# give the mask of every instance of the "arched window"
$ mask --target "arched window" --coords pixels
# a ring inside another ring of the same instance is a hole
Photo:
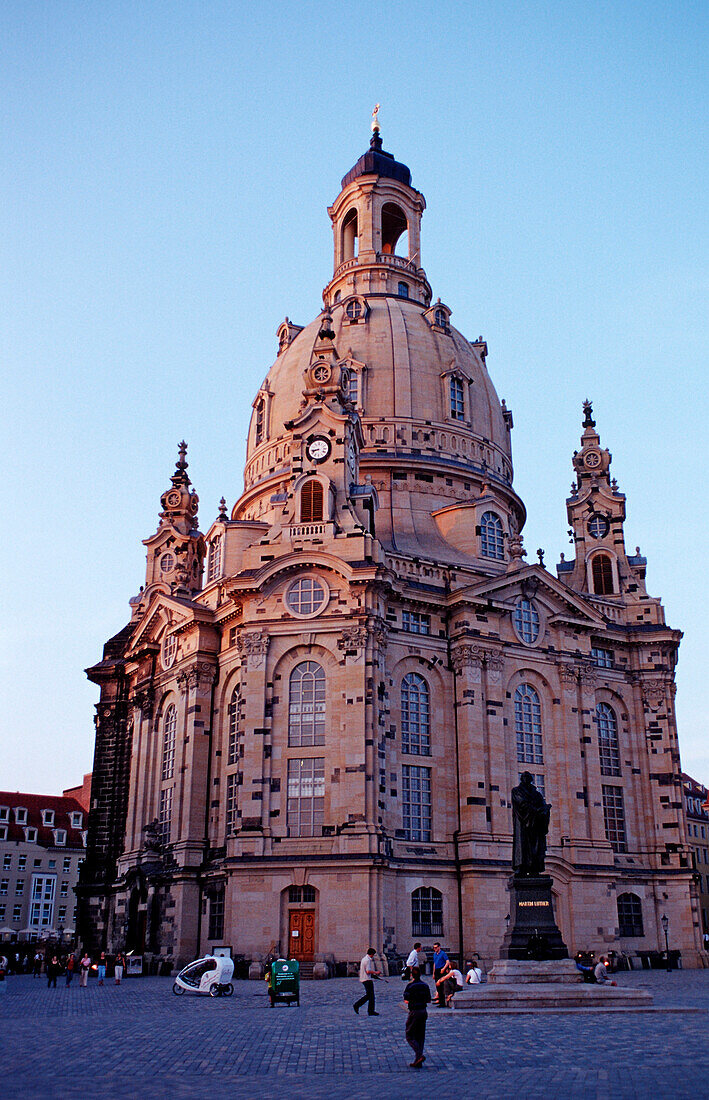
[[[431,936],[443,936],[443,930],[442,893],[434,887],[421,887],[412,892],[412,935]]]
[[[482,517],[480,526],[481,546],[481,555],[498,560],[502,560],[504,556],[504,546],[502,522],[497,514],[493,512],[485,512]]]
[[[405,298],[409,298],[409,287],[407,283],[400,281],[398,283],[398,287],[397,291],[398,295]]]
[[[516,689],[514,697],[515,719],[515,724],[517,743],[517,758],[519,763],[543,764],[543,756],[541,716],[541,708],[539,696],[531,684],[523,683]]]
[[[343,262],[357,256],[358,252],[358,226],[357,211],[353,209],[348,212],[342,224],[342,258]]]
[[[598,731],[600,765],[602,775],[611,776],[619,776],[621,772],[619,747],[616,716],[614,711],[607,703],[601,702],[596,705],[596,719]]]
[[[430,755],[430,697],[428,684],[424,678],[417,673],[409,673],[402,679],[401,692],[401,720],[402,752],[419,755]]]
[[[257,446],[264,440],[265,407],[263,398],[260,398],[257,403],[255,409],[255,442]]]
[[[464,420],[464,389],[462,379],[451,375],[449,383],[450,409],[450,418],[456,420]]]
[[[326,680],[323,668],[315,662],[307,661],[297,665],[291,673],[289,691],[289,714],[288,743],[290,747],[302,747],[325,744],[325,716]]]
[[[633,893],[624,893],[618,896],[617,901],[619,932],[619,937],[640,937],[644,935],[642,915],[642,903],[640,897]]]
[[[408,225],[406,217],[403,212],[395,203],[385,203],[382,208],[382,220],[381,224],[382,234],[382,253],[387,254],[395,254],[398,241],[408,230]],[[405,252],[408,253],[408,241]]]
[[[217,536],[211,541],[209,550],[208,583],[217,579],[221,574],[221,536]]]
[[[597,554],[592,560],[592,568],[593,590],[595,595],[601,595],[612,594],[614,590],[612,564],[611,560],[607,555],[601,554]]]
[[[324,497],[322,484],[318,480],[311,478],[304,483],[301,492],[301,523],[321,522],[323,519],[323,503]]]
[[[233,765],[238,763],[240,752],[241,722],[241,698],[240,687],[236,686],[232,692],[228,708],[228,748],[227,765]]]
[[[520,639],[526,644],[531,645],[535,643],[539,636],[540,628],[540,616],[533,602],[526,598],[521,598],[517,601],[513,614],[513,623]]]
[[[167,709],[163,721],[163,739],[161,776],[163,780],[171,779],[174,774],[175,749],[177,722],[177,713],[175,705],[171,704]]]
[[[442,328],[447,329],[448,320],[445,312],[443,309],[437,308],[434,312],[434,323],[438,326]]]

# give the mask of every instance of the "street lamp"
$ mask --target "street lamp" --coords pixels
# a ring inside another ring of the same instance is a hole
[[[666,964],[667,973],[670,971],[670,961],[668,941],[668,937],[669,919],[665,913],[661,918],[661,922],[664,934],[665,940]]]

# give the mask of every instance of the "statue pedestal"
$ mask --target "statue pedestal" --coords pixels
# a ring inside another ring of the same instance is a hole
[[[551,960],[568,958],[568,951],[554,917],[552,897],[552,878],[547,875],[526,875],[514,874],[508,882],[510,894],[510,926],[504,938],[500,954],[501,959],[530,960]]]

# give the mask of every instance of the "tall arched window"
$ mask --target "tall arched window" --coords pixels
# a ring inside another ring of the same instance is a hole
[[[383,254],[394,254],[400,239],[408,230],[408,225],[406,217],[400,207],[393,203],[385,203],[382,208],[381,232],[382,250]],[[408,253],[408,239],[403,247],[398,254]]]
[[[240,687],[236,686],[232,692],[228,708],[228,753],[227,762],[229,766],[238,763],[240,751],[240,741],[241,731],[240,714],[241,698]]]
[[[599,595],[612,594],[614,591],[612,561],[606,554],[596,554],[592,560],[592,572],[593,588],[594,594]]]
[[[596,705],[596,719],[598,731],[600,765],[602,775],[611,776],[617,776],[621,774],[616,712],[606,703],[602,702]]]
[[[301,523],[321,522],[323,519],[323,503],[324,497],[322,484],[313,477],[305,482],[301,490]]]
[[[519,763],[543,764],[543,756],[541,714],[541,708],[539,696],[531,684],[523,683],[516,689],[514,697],[515,719],[515,724],[517,743],[517,758]]]
[[[619,932],[619,937],[636,937],[644,935],[642,913],[642,903],[640,897],[633,893],[624,893],[618,896],[617,901]]]
[[[421,887],[413,891],[411,903],[412,907],[412,935],[431,936],[443,936],[442,892],[432,887]]]
[[[326,680],[323,668],[314,661],[306,661],[297,665],[291,672],[289,690],[289,716],[288,743],[290,747],[302,747],[325,744],[325,718]]]
[[[496,513],[489,511],[483,514],[480,525],[481,551],[482,556],[498,560],[502,560],[504,556],[504,546],[502,522]]]
[[[402,679],[401,692],[401,720],[402,752],[420,755],[430,755],[430,696],[428,684],[424,678],[416,673],[409,673]]]
[[[354,258],[358,253],[358,225],[357,212],[355,209],[351,209],[346,216],[342,225],[342,262]]]
[[[171,779],[174,774],[175,746],[177,722],[177,712],[174,703],[167,707],[163,721],[163,734],[161,780]]]
[[[456,420],[464,421],[465,411],[464,387],[461,379],[452,375],[449,380],[449,387],[450,409],[449,407],[450,418]]]

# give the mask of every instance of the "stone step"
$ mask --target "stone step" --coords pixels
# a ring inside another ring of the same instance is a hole
[[[451,1007],[456,1011],[484,1011],[504,1009],[520,1012],[532,1012],[544,1009],[591,1009],[604,1010],[608,1008],[646,1008],[653,1005],[653,997],[649,992],[642,990],[585,984],[530,983],[522,985],[488,985],[476,987],[474,991],[463,990],[454,997]]]

